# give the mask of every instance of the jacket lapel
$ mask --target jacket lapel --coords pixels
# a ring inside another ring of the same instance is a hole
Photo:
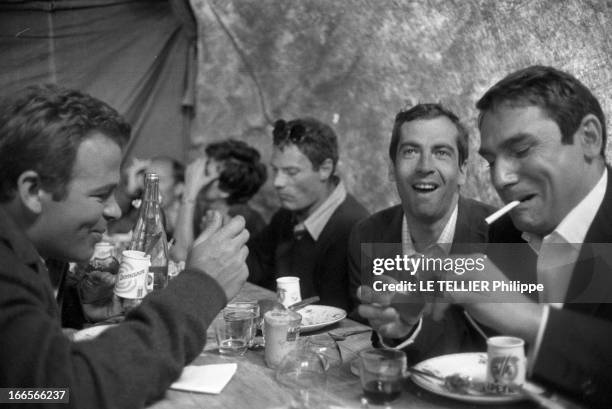
[[[571,300],[582,297],[586,303],[568,303],[566,308],[587,313],[593,313],[597,310],[598,306],[603,300],[612,301],[610,282],[612,278],[611,267],[612,262],[609,248],[612,244],[612,172],[608,167],[608,180],[603,200],[587,233],[571,278],[566,299]]]

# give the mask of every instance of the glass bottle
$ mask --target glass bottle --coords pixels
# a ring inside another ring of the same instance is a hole
[[[87,304],[104,304],[109,302],[112,296],[115,282],[115,278],[119,269],[119,264],[117,260],[113,255],[113,248],[112,244],[105,242],[100,242],[95,245],[93,257],[86,266],[82,266],[84,273],[84,278],[78,283],[79,295],[82,303]]]
[[[164,228],[162,211],[160,203],[159,186],[159,176],[154,173],[147,173],[145,177],[145,188],[141,206],[140,205],[139,214],[133,233],[132,240],[130,244],[130,250],[141,251],[150,256],[150,265],[147,280],[147,289],[149,292],[165,288],[168,282],[168,247],[166,235]]]

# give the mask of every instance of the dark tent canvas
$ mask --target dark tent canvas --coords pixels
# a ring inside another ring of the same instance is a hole
[[[189,144],[189,131],[193,110],[196,67],[196,24],[187,0],[174,1],[158,0],[134,1],[101,0],[87,1],[22,1],[0,0],[0,94],[4,95],[24,86],[37,83],[53,83],[82,90],[105,101],[125,115],[133,127],[132,139],[125,156],[149,157],[162,153],[183,161]]]

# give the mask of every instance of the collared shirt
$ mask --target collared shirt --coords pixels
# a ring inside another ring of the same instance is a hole
[[[452,214],[440,235],[436,241],[436,243],[447,256],[450,252],[450,250],[454,237],[457,219],[458,209],[458,204],[456,204]],[[402,250],[404,255],[413,256],[418,254],[415,248],[409,231],[407,219],[404,214],[402,225]]]
[[[541,302],[559,301],[565,297],[574,266],[579,256],[580,251],[588,230],[594,219],[598,209],[603,201],[607,184],[607,168],[603,173],[596,185],[592,189],[564,218],[553,232],[543,237],[525,232],[522,235],[537,255],[537,271],[538,283],[544,284],[544,290]],[[561,307],[563,303],[557,302],[556,306]]]
[[[298,224],[294,228],[294,232],[298,233],[305,230],[309,232],[309,233],[316,242],[331,217],[337,208],[345,201],[347,194],[346,190],[342,181],[340,181],[327,199],[303,222]]]
[[[581,247],[588,231],[604,198],[607,184],[608,173],[606,168],[594,188],[565,216],[553,232],[542,238],[532,234],[524,232],[522,236],[538,256],[537,266],[538,282],[544,284],[546,293],[544,301],[563,299],[566,294],[574,265],[578,259]],[[550,307],[557,308],[562,308],[563,302],[545,304],[542,317],[534,345],[528,360],[528,372],[531,373],[541,344],[548,318]],[[550,293],[546,291],[546,286],[552,287],[552,291],[557,293]],[[566,254],[561,254],[560,249],[564,249]]]
[[[458,211],[458,204],[456,204],[454,209],[442,232],[436,241],[437,246],[445,255],[449,255],[455,233]],[[409,231],[407,219],[404,214],[402,225],[402,249],[403,255],[411,257],[420,255],[415,248]],[[398,349],[402,349],[411,344],[412,344],[420,332],[422,327],[422,319],[420,317],[416,327],[410,336],[404,341],[393,348]],[[384,343],[383,337],[379,335],[379,339],[382,345],[388,348],[390,347]]]

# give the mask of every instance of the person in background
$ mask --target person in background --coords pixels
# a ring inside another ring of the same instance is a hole
[[[120,217],[121,213],[114,195],[119,179],[122,150],[129,138],[130,127],[116,111],[101,101],[80,92],[49,85],[28,87],[4,99],[0,104],[0,334],[0,385],[5,388],[69,388],[69,408],[126,408],[143,407],[162,397],[170,384],[178,378],[184,366],[198,356],[206,341],[206,329],[227,301],[237,294],[247,277],[246,259],[248,234],[241,216],[230,220],[222,226],[221,214],[216,213],[190,254],[186,269],[162,291],[150,294],[117,325],[95,339],[84,342],[73,342],[63,335],[59,314],[67,261],[87,261],[92,255],[95,243],[100,241],[109,221]]]
[[[170,240],[173,236],[177,221],[184,184],[184,178],[185,168],[180,162],[167,156],[156,156],[147,160],[133,158],[131,164],[125,168],[123,185],[118,191],[117,200],[124,216],[118,220],[111,222],[108,231],[110,235],[118,233],[126,233],[132,231],[138,216],[138,207],[133,204],[139,204],[139,200],[144,190],[144,173],[151,172],[159,175],[159,189],[166,233]]]
[[[193,241],[203,229],[207,221],[206,214],[211,210],[216,210],[224,216],[230,216],[241,215],[246,220],[246,228],[252,236],[265,228],[265,222],[260,214],[249,206],[248,202],[259,190],[266,180],[267,176],[266,166],[260,161],[260,155],[258,151],[244,142],[237,140],[229,139],[212,143],[206,146],[204,156],[198,158],[187,167],[184,190],[175,231],[175,244],[171,250],[172,257],[177,260],[184,260],[187,256],[187,252]]]
[[[122,212],[122,217],[118,219],[109,221],[103,240],[110,242],[115,246],[117,252],[127,246],[138,217],[141,196],[144,190],[144,176],[146,172],[151,172],[159,175],[159,188],[164,226],[167,234],[168,240],[172,240],[172,235],[178,215],[178,211],[184,183],[184,166],[177,161],[167,156],[157,156],[149,160],[142,160],[134,158],[130,166],[125,168],[123,182],[117,190],[116,197],[119,206]],[[107,320],[113,315],[120,315],[115,300],[104,300],[100,303],[91,303],[86,300],[92,297],[86,296],[110,292],[115,284],[116,276],[98,271],[94,271],[84,274],[82,270],[87,263],[72,265],[67,274],[65,287],[64,306],[62,310],[62,322],[65,328],[81,329],[87,324]],[[181,270],[183,265],[172,264],[169,268]]]
[[[280,120],[276,121],[273,132],[273,152],[271,162],[274,175],[273,180],[282,208],[274,214],[269,224],[249,241],[248,265],[249,269],[249,281],[275,290],[275,279],[284,276],[299,276],[302,298],[319,295],[321,304],[335,306],[346,309],[351,308],[348,292],[348,275],[346,261],[348,236],[353,225],[368,214],[364,207],[351,195],[347,193],[343,183],[335,173],[339,155],[337,137],[331,127],[313,118],[299,118],[287,122]]]
[[[419,104],[396,115],[389,146],[392,173],[402,203],[383,210],[358,223],[351,233],[349,249],[350,293],[356,298],[359,285],[371,285],[373,278],[371,260],[376,257],[391,258],[401,255],[417,258],[421,255],[442,257],[451,253],[464,252],[473,244],[486,242],[488,230],[484,218],[494,210],[491,206],[460,196],[461,186],[465,183],[469,140],[467,131],[456,115],[439,104]],[[417,362],[430,357],[460,350],[481,350],[485,347],[482,338],[467,322],[460,307],[450,308],[441,323],[422,314],[422,305],[417,302],[393,306],[391,296],[383,303],[380,298],[376,304],[364,303],[358,307],[359,314],[376,330],[374,344],[389,347],[404,348],[411,362]],[[362,244],[370,247],[371,254],[362,254]],[[413,309],[411,315],[406,311],[399,313],[398,308]]]

